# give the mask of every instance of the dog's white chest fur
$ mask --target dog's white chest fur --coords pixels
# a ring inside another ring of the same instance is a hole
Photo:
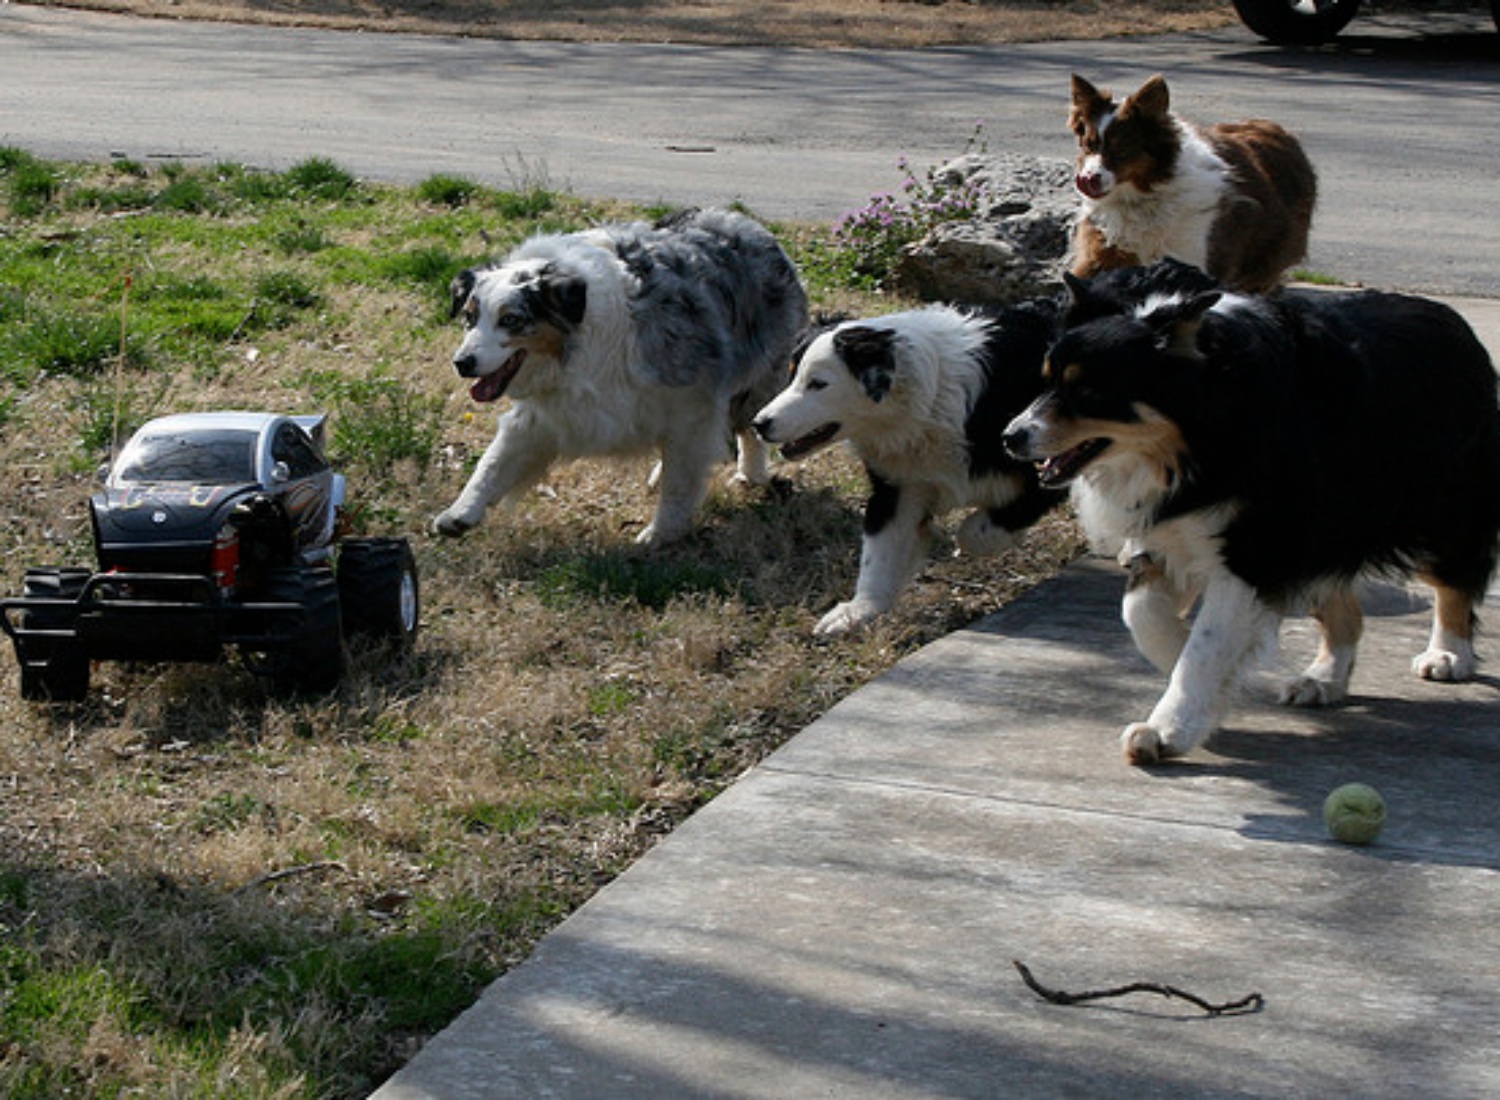
[[[1179,119],[1174,121],[1182,140],[1177,167],[1171,178],[1147,191],[1122,183],[1101,200],[1084,199],[1079,215],[1097,227],[1109,245],[1151,261],[1168,256],[1202,267],[1207,261],[1209,233],[1218,215],[1223,197],[1232,185],[1229,167],[1194,128]]]

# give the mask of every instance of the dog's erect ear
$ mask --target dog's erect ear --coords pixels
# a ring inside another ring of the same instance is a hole
[[[1148,275],[1166,288],[1176,291],[1191,291],[1199,293],[1217,289],[1216,281],[1204,269],[1170,255],[1166,255],[1148,268]]]
[[[1102,91],[1078,74],[1074,73],[1071,77],[1071,98],[1074,106],[1082,110],[1087,110],[1096,104],[1110,102],[1111,96],[1107,89]]]
[[[1065,324],[1071,326],[1097,315],[1107,312],[1112,304],[1109,300],[1095,292],[1090,281],[1079,277],[1065,270],[1062,274],[1066,297],[1064,312]]]
[[[450,319],[458,316],[472,293],[477,281],[476,272],[472,269],[467,269],[458,274],[450,283],[450,294],[451,298]]]
[[[834,337],[834,347],[841,359],[860,382],[871,400],[878,403],[890,392],[895,379],[896,367],[893,350],[895,335],[893,331],[856,326],[839,330]]]
[[[1121,108],[1120,115],[1137,114],[1149,116],[1164,116],[1169,112],[1170,98],[1167,83],[1162,75],[1156,74],[1151,77],[1133,94],[1127,98]]]
[[[1204,315],[1222,298],[1222,291],[1214,290],[1197,294],[1189,298],[1167,302],[1141,318],[1155,333],[1157,347],[1170,355],[1191,358],[1201,358],[1198,336]]]
[[[543,271],[539,283],[540,301],[549,316],[569,327],[576,327],[584,317],[587,301],[587,285],[585,280],[576,276],[561,273],[550,267]]]
[[[1068,126],[1081,141],[1092,122],[1111,108],[1113,103],[1110,93],[1107,89],[1102,91],[1077,74],[1072,74],[1071,105],[1068,116]]]

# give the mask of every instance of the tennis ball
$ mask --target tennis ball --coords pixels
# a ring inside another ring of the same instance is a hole
[[[1370,844],[1377,838],[1384,824],[1386,811],[1382,796],[1373,788],[1363,783],[1347,783],[1333,790],[1326,798],[1323,808],[1324,823],[1332,837],[1344,843],[1359,845]]]

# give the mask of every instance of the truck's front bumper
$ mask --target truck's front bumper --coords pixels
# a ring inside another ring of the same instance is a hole
[[[0,626],[21,650],[72,644],[91,660],[142,661],[218,661],[227,645],[252,650],[273,650],[295,637],[303,622],[303,607],[291,602],[234,602],[225,600],[210,580],[200,575],[109,572],[91,576],[76,600],[27,596],[0,600]]]

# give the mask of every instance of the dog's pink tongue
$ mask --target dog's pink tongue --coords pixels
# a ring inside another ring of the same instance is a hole
[[[1104,190],[1099,179],[1095,175],[1081,175],[1075,176],[1075,186],[1083,195],[1091,199],[1097,199],[1103,196]]]
[[[493,402],[499,398],[504,390],[508,381],[507,372],[501,371],[478,379],[472,384],[469,392],[472,400],[483,403]]]

